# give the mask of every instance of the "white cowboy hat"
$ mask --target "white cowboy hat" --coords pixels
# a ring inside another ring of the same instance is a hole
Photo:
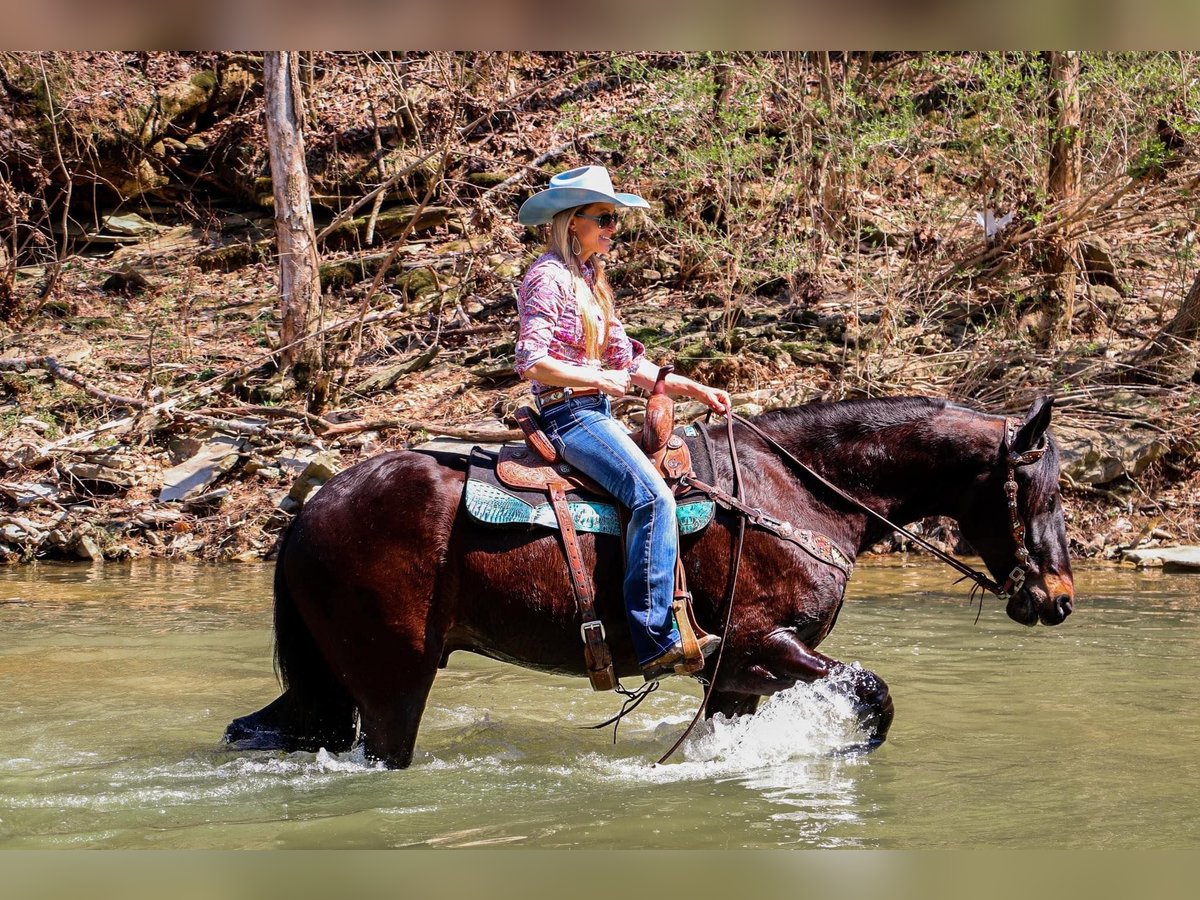
[[[614,192],[608,170],[601,166],[584,166],[560,173],[550,178],[550,187],[535,194],[524,202],[518,213],[518,221],[524,225],[537,225],[549,222],[555,214],[565,209],[597,203],[610,203],[619,208],[649,208],[649,202],[635,194]]]

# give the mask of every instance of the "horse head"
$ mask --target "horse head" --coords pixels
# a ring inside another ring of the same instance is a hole
[[[1009,596],[1006,611],[1011,619],[1025,625],[1059,625],[1073,611],[1074,589],[1059,488],[1060,465],[1056,446],[1048,431],[1053,399],[1045,396],[1033,402],[1022,423],[1008,420],[995,466],[979,481],[966,499],[965,512],[960,521],[964,536],[981,556],[992,575]]]

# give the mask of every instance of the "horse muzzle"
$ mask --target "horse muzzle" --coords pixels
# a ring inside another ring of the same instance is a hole
[[[1060,624],[1073,612],[1074,604],[1073,584],[1069,577],[1051,574],[1032,579],[1009,600],[1006,609],[1008,616],[1015,621],[1026,626],[1033,626],[1040,622],[1045,625],[1052,626]]]

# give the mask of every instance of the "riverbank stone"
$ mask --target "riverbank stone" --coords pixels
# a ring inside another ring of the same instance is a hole
[[[1190,546],[1166,547],[1127,550],[1122,553],[1122,561],[1133,563],[1139,568],[1162,567],[1165,571],[1176,570],[1200,572],[1200,546]]]

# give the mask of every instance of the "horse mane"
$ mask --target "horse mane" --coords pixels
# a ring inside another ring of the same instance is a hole
[[[783,443],[818,453],[837,452],[889,429],[902,428],[914,431],[935,416],[947,410],[961,411],[983,419],[999,418],[941,398],[907,396],[901,397],[856,399],[833,402],[819,402],[771,411],[755,418],[755,422]],[[1028,480],[1031,490],[1040,496],[1054,491],[1059,481],[1059,456],[1053,437],[1048,435],[1048,453],[1036,464],[1020,468],[1020,478]]]
[[[825,449],[860,439],[891,428],[917,425],[952,406],[948,401],[938,398],[912,396],[904,397],[855,399],[833,402],[819,402],[771,411],[756,418],[756,424],[767,429],[780,439]]]

